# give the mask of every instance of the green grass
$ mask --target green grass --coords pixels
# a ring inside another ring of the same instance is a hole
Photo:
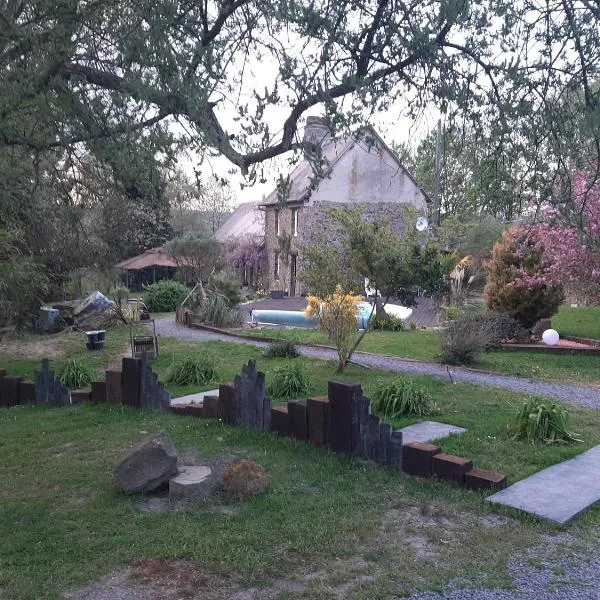
[[[489,529],[486,513],[517,514],[486,505],[482,495],[403,475],[292,441],[211,421],[104,406],[81,406],[60,408],[20,407],[0,410],[0,523],[0,596],[17,600],[58,598],[62,592],[88,584],[140,558],[159,557],[190,560],[205,575],[244,586],[265,585],[276,579],[321,570],[326,580],[308,583],[304,598],[330,598],[331,587],[356,577],[356,557],[363,557],[374,578],[349,597],[361,599],[389,597],[421,587],[437,589],[460,573],[468,573],[485,585],[509,584],[506,567],[511,551],[539,542],[541,533],[552,528],[522,516]],[[271,482],[266,493],[224,511],[219,501],[178,511],[142,512],[139,508],[140,497],[119,494],[110,472],[120,454],[149,433],[166,427],[179,449],[195,449],[206,458],[239,451],[263,464]],[[585,443],[551,446],[514,440],[508,427],[524,397],[498,389],[451,383],[427,377],[410,377],[429,392],[440,409],[433,419],[466,427],[469,432],[442,441],[442,450],[472,458],[478,467],[507,472],[512,482],[600,443],[600,412],[569,406],[569,428],[583,437]],[[223,342],[198,343],[163,339],[161,356],[153,364],[162,378],[173,360],[193,349],[216,357],[222,381],[231,379],[251,357],[268,376],[286,360],[263,358],[259,349]],[[311,374],[310,395],[325,393],[335,364],[298,357]],[[351,366],[343,378],[361,383],[369,396],[379,381],[397,376]],[[444,560],[419,555],[409,543],[423,520],[422,543]],[[600,525],[600,509],[593,509],[580,523],[581,531],[592,531]],[[103,360],[114,359],[118,352],[119,332],[111,344]],[[171,389],[179,395],[195,392],[192,386]],[[409,425],[417,419],[400,419],[393,426]],[[494,545],[484,541],[494,535]]]
[[[590,307],[572,307],[562,306],[559,310],[558,314],[552,318],[552,326],[562,335],[569,335],[593,339],[600,339],[600,306]]]
[[[554,380],[580,384],[600,382],[600,356],[586,356],[562,354],[558,355],[542,352],[528,352],[508,350],[494,350],[482,355],[479,361],[474,368],[536,379]],[[432,362],[440,362],[440,344],[438,331],[416,331],[396,332],[368,332],[358,350]],[[291,340],[301,343],[314,343],[330,345],[325,334],[315,329],[263,329],[261,330],[243,330],[243,333],[258,337],[273,337]]]
[[[118,408],[83,406],[53,409],[22,407],[0,411],[3,436],[0,448],[0,519],[4,527],[0,543],[0,592],[14,600],[57,599],[64,590],[76,589],[136,560],[153,557],[184,559],[197,564],[203,577],[212,575],[249,585],[263,585],[276,578],[322,569],[338,583],[353,576],[354,556],[364,556],[377,579],[352,598],[378,598],[373,589],[387,592],[424,586],[438,588],[464,569],[493,585],[507,584],[506,565],[511,551],[535,542],[547,527],[528,520],[510,521],[493,529],[498,538],[492,546],[481,542],[488,535],[484,514],[490,510],[479,495],[440,484],[408,477],[387,469],[370,467],[349,458],[336,456],[304,444],[209,421]],[[224,511],[219,501],[182,510],[153,513],[139,510],[140,497],[120,494],[112,480],[111,468],[122,452],[150,432],[167,427],[179,449],[195,449],[207,457],[240,450],[259,461],[269,473],[270,485],[265,494],[233,506],[234,513]],[[429,545],[444,553],[444,563],[432,570],[428,559],[417,556],[405,540],[424,514]],[[547,448],[540,448],[535,461],[543,464]],[[598,512],[587,517],[591,526],[598,525]],[[465,390],[458,389],[449,406],[454,406]],[[304,598],[330,598],[310,590]],[[436,521],[453,521],[451,532]],[[456,448],[457,442],[449,441],[444,449]],[[486,402],[488,410],[498,398]],[[471,422],[475,414],[460,421]],[[428,572],[425,581],[418,574]],[[492,426],[487,433],[498,433]]]
[[[370,352],[412,358],[421,360],[434,361],[440,352],[438,331],[409,330],[401,332],[378,331],[370,332],[366,335],[359,347],[360,351]],[[257,337],[270,337],[295,341],[299,343],[309,343],[327,345],[332,346],[326,334],[316,329],[307,328],[285,329],[267,328],[269,329],[249,329],[237,330],[241,333]]]

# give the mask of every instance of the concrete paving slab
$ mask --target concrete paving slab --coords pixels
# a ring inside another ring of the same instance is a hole
[[[196,404],[203,404],[204,396],[211,395],[219,395],[219,388],[214,390],[210,390],[172,399],[171,400],[171,406],[181,405]]]
[[[600,444],[578,456],[543,470],[506,488],[488,497],[486,501],[519,509],[563,526],[600,500]]]
[[[460,434],[466,432],[467,429],[460,427],[443,423],[431,421],[426,421],[414,424],[401,429],[402,433],[402,439],[403,445],[414,442],[427,443],[436,440],[448,437],[452,434]]]

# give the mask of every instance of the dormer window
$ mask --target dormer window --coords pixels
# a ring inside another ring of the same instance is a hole
[[[298,234],[298,225],[299,209],[292,209],[292,234],[295,238]]]

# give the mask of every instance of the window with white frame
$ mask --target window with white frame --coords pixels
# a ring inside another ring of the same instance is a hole
[[[295,208],[297,209],[292,209],[292,235],[297,237],[298,233],[298,227],[299,209]]]

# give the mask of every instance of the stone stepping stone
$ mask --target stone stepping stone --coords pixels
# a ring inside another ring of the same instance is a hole
[[[600,444],[580,455],[545,469],[490,496],[486,500],[490,502],[519,509],[545,520],[564,525],[600,500]]]
[[[185,498],[204,497],[208,496],[212,493],[214,485],[211,468],[207,466],[189,466],[186,465],[178,467],[178,474],[170,479],[169,484],[169,496],[172,498]]]
[[[176,398],[171,400],[171,406],[183,405],[196,404],[203,404],[204,398],[206,396],[219,396],[219,388],[214,390],[210,390]]]
[[[402,441],[403,445],[414,442],[427,443],[448,437],[452,434],[460,434],[465,433],[467,429],[449,424],[431,421],[425,421],[402,428]]]

